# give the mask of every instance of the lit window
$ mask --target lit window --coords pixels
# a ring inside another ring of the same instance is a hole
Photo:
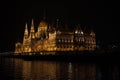
[[[58,41],[61,42],[60,38]]]
[[[70,41],[73,42],[73,40]]]
[[[75,33],[77,34],[78,32],[76,29]]]
[[[81,34],[83,34],[83,31],[81,31]]]

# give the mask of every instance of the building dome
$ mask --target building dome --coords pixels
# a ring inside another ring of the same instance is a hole
[[[47,27],[47,22],[44,20],[43,20],[39,23],[39,27]]]

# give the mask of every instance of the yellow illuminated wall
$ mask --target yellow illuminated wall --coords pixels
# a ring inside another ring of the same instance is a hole
[[[80,28],[81,29],[77,28],[72,30],[74,31],[66,31],[56,30],[54,27],[53,30],[51,26],[51,28],[48,28],[48,23],[43,20],[39,23],[37,31],[35,31],[34,27],[34,23],[33,19],[32,19],[30,31],[28,31],[28,27],[26,22],[25,29],[23,39],[23,43],[17,42],[15,45],[15,53],[33,52],[50,51],[72,51],[76,50],[78,51],[82,51],[86,50],[91,51],[95,50],[96,46],[96,44],[95,33],[92,31],[88,33],[86,33]]]

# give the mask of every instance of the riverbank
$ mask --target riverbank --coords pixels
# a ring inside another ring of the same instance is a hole
[[[118,62],[120,59],[120,53],[118,52],[110,52],[112,53],[108,52],[110,53],[105,52],[107,53],[92,52],[57,52],[57,54],[53,54],[45,55],[41,54],[43,55],[36,53],[32,53],[32,55],[13,55],[15,54],[5,55],[4,55],[0,57],[13,58],[18,58],[26,60],[40,60],[55,61],[63,61],[78,62],[104,62],[111,63]]]

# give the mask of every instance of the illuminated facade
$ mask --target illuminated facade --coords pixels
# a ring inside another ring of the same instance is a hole
[[[25,29],[23,39],[23,43],[17,42],[15,45],[15,53],[33,52],[50,51],[91,51],[95,50],[96,46],[96,44],[95,33],[92,31],[88,33],[85,33],[81,28],[77,28],[71,31],[69,30],[66,31],[64,28],[64,30],[58,29],[60,28],[53,27],[50,25],[44,20],[42,20],[38,26],[37,32],[36,30],[35,32],[34,26],[34,22],[32,19],[30,31],[28,31],[28,27],[26,22]]]

